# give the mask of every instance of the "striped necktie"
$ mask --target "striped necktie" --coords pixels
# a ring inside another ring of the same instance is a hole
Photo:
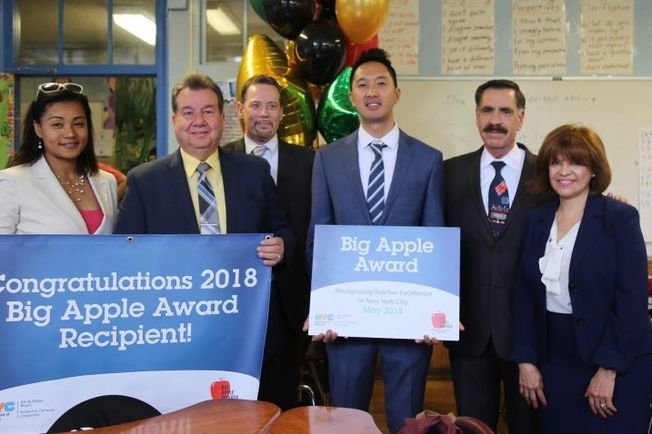
[[[382,151],[387,145],[379,140],[375,140],[369,145],[374,154],[374,158],[371,165],[367,190],[367,201],[370,217],[373,224],[377,224],[379,221],[384,209],[384,165],[382,157]]]
[[[208,178],[207,173],[210,167],[207,163],[203,162],[197,166],[197,170],[199,173],[197,189],[198,193],[198,200],[200,216],[200,230],[201,234],[220,234],[220,228],[215,195]]]
[[[267,148],[265,145],[257,145],[252,149],[251,154],[261,157],[262,157],[265,152],[266,152]]]

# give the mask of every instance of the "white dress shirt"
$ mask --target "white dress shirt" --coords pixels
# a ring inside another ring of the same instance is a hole
[[[507,185],[510,204],[510,209],[516,194],[525,158],[525,151],[516,145],[501,160],[494,157],[484,148],[482,152],[480,163],[480,173],[481,191],[485,212],[488,213],[488,191],[495,174],[495,170],[491,164],[494,161],[502,161],[506,165],[501,169],[501,174]]]
[[[367,133],[361,125],[358,130],[358,140],[359,170],[364,193],[366,197],[371,166],[374,159],[374,153],[369,144],[375,140],[380,140],[388,146],[382,150],[382,154],[384,169],[384,199],[386,202],[396,164],[399,136],[399,129],[396,122],[394,126],[387,134],[377,139]]]
[[[267,142],[264,145],[266,149],[265,152],[260,156],[269,162],[270,166],[270,172],[275,184],[277,184],[278,168],[278,152],[279,144],[277,135],[275,135]],[[259,145],[259,144],[251,139],[246,135],[244,137],[245,146],[245,150],[247,154],[252,154],[253,149]]]
[[[569,290],[569,272],[572,253],[579,229],[581,221],[576,223],[558,242],[558,230],[556,218],[552,225],[546,246],[544,256],[539,259],[539,268],[542,274],[541,280],[546,287],[546,306],[548,311],[565,314],[572,314],[572,308]]]

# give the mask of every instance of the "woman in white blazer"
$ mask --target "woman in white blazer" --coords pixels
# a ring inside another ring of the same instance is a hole
[[[90,107],[81,85],[74,83],[43,83],[38,88],[36,98],[31,104],[26,114],[21,145],[7,169],[0,171],[0,234],[111,234],[117,211],[116,181],[112,175],[99,169],[94,151],[93,131]]]

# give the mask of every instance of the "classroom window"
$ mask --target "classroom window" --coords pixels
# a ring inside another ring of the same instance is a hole
[[[153,0],[113,0],[113,64],[155,64],[155,43],[156,35],[155,4]]]
[[[41,64],[53,64],[58,62],[58,8],[56,2],[27,0],[17,0],[15,4],[14,36],[15,46],[15,63],[24,65]]]
[[[267,23],[256,14],[251,5],[249,0],[204,0],[203,5],[203,30],[205,45],[205,62],[240,62],[246,42],[248,36],[257,33],[263,33],[269,36],[283,49],[285,43],[285,39],[273,31]]]
[[[105,0],[63,0],[63,64],[98,64],[108,63],[107,35],[108,31],[107,19],[108,13]],[[57,3],[51,2],[53,7]]]
[[[37,65],[50,64],[83,65],[113,64],[118,65],[152,65],[156,63],[155,52],[157,27],[156,22],[156,0],[17,0],[14,4],[14,63],[18,65]]]

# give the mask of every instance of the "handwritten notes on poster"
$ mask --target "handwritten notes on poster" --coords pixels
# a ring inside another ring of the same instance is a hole
[[[379,46],[384,48],[391,56],[392,62],[398,74],[403,75],[415,75],[419,73],[419,0],[392,0],[389,4],[389,8],[388,17],[382,29],[378,32],[379,40]]]
[[[540,0],[515,0],[512,7],[513,39],[513,73],[521,75],[563,75],[566,71],[566,39],[565,6],[564,0],[549,0],[544,2]]]
[[[581,0],[581,22],[580,26],[581,40],[581,73],[631,74],[633,70],[634,24],[634,9],[633,0]]]
[[[639,209],[641,225],[644,235],[645,241],[652,242],[652,128],[641,128],[639,138]]]
[[[444,0],[442,18],[442,74],[472,74],[479,75],[483,74],[490,75],[494,73],[495,67],[495,29],[494,0]]]

